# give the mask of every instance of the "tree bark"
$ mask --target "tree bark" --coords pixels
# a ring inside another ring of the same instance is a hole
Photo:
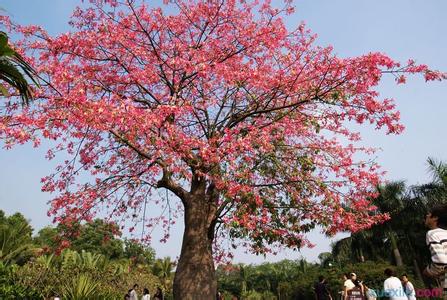
[[[402,259],[397,243],[394,232],[390,231],[389,235],[391,240],[392,250],[393,248],[393,254],[395,258],[396,264],[398,266],[403,266],[403,262]]]
[[[217,283],[212,252],[212,244],[214,237],[214,228],[213,221],[215,210],[210,202],[206,201],[206,195],[202,197],[195,197],[185,205],[184,221],[185,225],[181,252],[175,275],[173,286],[174,299],[191,300],[208,300],[215,299],[217,290]]]
[[[424,280],[418,263],[416,259],[413,259],[413,264],[415,272],[416,277],[417,277],[420,282],[424,282]]]

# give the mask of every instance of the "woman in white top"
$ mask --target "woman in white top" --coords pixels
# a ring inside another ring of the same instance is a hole
[[[398,278],[394,276],[394,272],[392,269],[388,268],[385,270],[385,274],[388,278],[384,281],[384,291],[386,298],[387,296],[389,300],[408,300],[407,296],[405,293],[401,282]]]
[[[409,280],[406,274],[401,275],[401,279],[405,294],[407,295],[408,300],[416,300],[416,295],[415,290],[413,285]]]
[[[150,300],[150,296],[149,291],[147,288],[144,288],[143,293],[142,299],[140,300]]]

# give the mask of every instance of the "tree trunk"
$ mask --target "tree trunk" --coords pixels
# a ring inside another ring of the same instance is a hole
[[[423,279],[421,271],[418,263],[416,259],[413,259],[413,264],[415,272],[416,277],[417,277],[420,282],[424,282],[424,279]]]
[[[399,250],[397,244],[394,232],[390,231],[389,236],[390,234],[391,243],[397,267],[398,266],[403,266],[403,263],[401,255]]]
[[[410,239],[408,234],[406,234],[405,237],[409,248],[411,252],[411,256],[413,263],[414,270],[417,278],[420,282],[424,282],[420,268],[418,262],[416,258],[416,254],[414,248],[414,247]]]
[[[215,299],[217,290],[217,283],[212,252],[212,244],[214,237],[214,226],[212,222],[215,210],[205,200],[205,196],[201,199],[197,198],[185,205],[185,211],[184,216],[185,226],[182,245],[181,252],[175,275],[173,286],[174,299],[191,300],[208,300]]]
[[[364,253],[363,255],[363,251],[360,247],[359,252],[359,256],[360,262],[364,263],[365,262]]]

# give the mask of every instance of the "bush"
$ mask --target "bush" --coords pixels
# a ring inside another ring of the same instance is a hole
[[[18,266],[14,265],[10,266],[6,266],[0,261],[0,291],[1,299],[43,299],[42,295],[35,290],[34,288],[30,287],[26,287],[15,283],[14,280]]]
[[[150,273],[149,266],[145,265],[139,265],[135,266],[128,260],[115,261],[109,262],[102,255],[83,252],[80,254],[75,251],[67,250],[59,257],[43,256],[30,262],[18,269],[14,282],[27,288],[32,287],[37,290],[46,298],[56,295],[69,296],[70,299],[81,299],[86,297],[75,297],[77,291],[83,291],[85,292],[94,287],[94,293],[96,298],[113,299],[119,299],[136,283],[143,288],[148,288],[152,294],[155,292],[156,287],[160,285],[159,281],[155,276]]]

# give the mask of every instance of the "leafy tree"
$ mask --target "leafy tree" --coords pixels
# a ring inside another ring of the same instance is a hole
[[[155,260],[155,261],[152,267],[152,273],[158,277],[162,283],[165,291],[169,291],[172,283],[171,278],[172,280],[172,275],[174,264],[171,260],[169,256],[164,258]]]
[[[332,254],[331,252],[323,252],[318,255],[318,259],[320,260],[320,264],[322,267],[326,267],[329,266],[329,265],[333,259]]]
[[[92,222],[81,225],[77,232],[77,234],[69,239],[71,246],[71,248],[79,252],[84,251],[101,254],[110,259],[115,259],[123,257],[124,253],[123,246],[123,242],[116,237],[120,234],[117,224],[109,223],[99,219],[97,219]]]
[[[428,171],[432,176],[432,182],[418,186],[413,187],[413,191],[416,197],[420,197],[424,198],[426,207],[435,205],[441,203],[447,202],[447,163],[435,159],[430,157],[427,159]]]
[[[9,96],[8,88],[9,86],[15,88],[24,102],[27,104],[32,97],[32,92],[26,78],[27,77],[38,86],[36,79],[37,75],[30,65],[23,59],[21,55],[8,45],[8,37],[6,33],[0,31],[0,80],[9,84],[6,86],[0,83],[0,95]]]
[[[137,1],[91,0],[93,7],[75,10],[72,32],[52,37],[40,28],[15,26],[16,30],[26,34],[23,50],[34,53],[38,74],[47,81],[38,94],[39,105],[24,109],[12,102],[1,108],[0,135],[6,138],[7,146],[44,137],[59,140],[58,149],[66,149],[74,158],[57,168],[57,173],[44,179],[43,190],[57,193],[49,212],[60,222],[70,224],[84,219],[90,221],[102,206],[115,218],[150,221],[146,208],[155,189],[167,189],[179,199],[179,205],[172,205],[168,198],[161,201],[166,209],[165,227],[173,222],[169,217],[184,214],[185,228],[181,253],[174,281],[175,298],[210,299],[217,293],[213,253],[216,237],[229,237],[235,247],[242,239],[257,254],[279,245],[298,248],[306,245],[305,233],[320,224],[329,235],[341,230],[360,230],[384,219],[382,215],[371,215],[368,198],[379,178],[376,164],[355,160],[356,153],[369,150],[355,146],[359,136],[345,127],[348,121],[363,123],[367,121],[392,133],[400,133],[399,116],[390,100],[381,100],[375,89],[384,73],[393,73],[404,83],[403,74],[420,73],[428,80],[444,79],[445,75],[413,62],[403,66],[380,52],[352,58],[337,58],[330,47],[324,48],[313,45],[314,38],[304,26],[288,32],[281,17],[294,11],[287,3],[283,10],[271,7],[268,1],[222,1],[169,1],[176,9],[174,14],[166,14],[159,8],[152,8]],[[84,172],[90,172],[94,178],[80,184]],[[336,138],[347,138],[353,145],[342,144]]]
[[[404,206],[403,199],[405,195],[405,190],[406,188],[404,182],[393,182],[387,184],[383,186],[378,186],[377,188],[379,195],[378,197],[374,199],[374,203],[378,206],[379,210],[384,213],[388,213],[393,220],[398,217],[398,214],[402,211]],[[391,246],[397,266],[402,266],[403,264],[402,257],[398,245],[397,241],[397,237],[392,225],[390,222],[385,222],[385,232],[390,241]]]
[[[44,251],[45,252],[51,252],[56,251],[54,250],[58,248],[60,238],[59,234],[60,234],[56,227],[47,226],[38,231],[37,235],[33,238],[33,242],[37,245],[39,245]]]
[[[0,260],[5,264],[11,264],[16,263],[23,264],[33,253],[36,249],[32,242],[32,228],[22,214],[17,213],[8,217],[0,209]]]
[[[124,242],[124,257],[131,259],[134,263],[139,264],[145,264],[152,265],[154,262],[155,257],[155,253],[154,249],[150,247],[146,247],[140,243],[130,239],[125,239]]]
[[[354,233],[350,237],[342,239],[333,245],[333,249],[332,254],[336,261],[350,262],[363,262],[367,260],[383,259],[387,261],[392,253],[395,263],[399,266],[403,265],[402,255],[399,248],[400,242],[398,234],[401,234],[402,225],[401,214],[408,199],[404,182],[391,182],[384,185],[380,185],[376,187],[378,195],[372,202],[377,206],[377,210],[373,213],[389,214],[390,219],[380,224],[376,224],[369,229]]]
[[[60,246],[61,240],[65,240],[69,242],[70,248],[79,252],[84,251],[95,253],[102,254],[109,259],[118,259],[124,257],[124,245],[123,241],[117,238],[121,233],[116,224],[106,222],[100,219],[97,219],[92,222],[83,224],[77,223],[72,223],[69,232],[64,224],[55,228],[51,227],[46,227],[40,230],[34,239],[35,243],[39,244],[42,248],[50,250],[49,252],[55,252]],[[145,253],[143,247],[141,250],[141,255],[149,255],[149,253]],[[137,251],[136,249],[132,251]]]

